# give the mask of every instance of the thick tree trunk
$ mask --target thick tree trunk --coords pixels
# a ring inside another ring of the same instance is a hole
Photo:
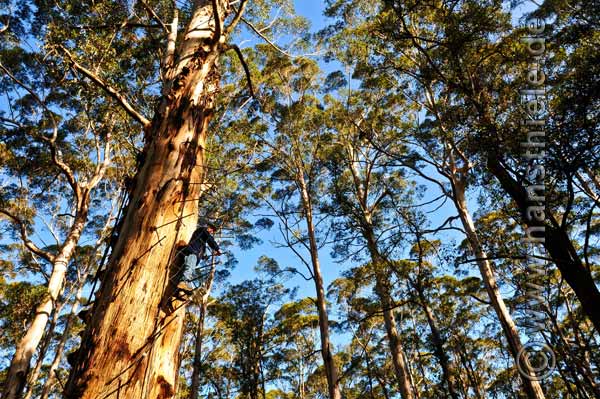
[[[495,312],[499,320],[507,340],[510,351],[516,363],[526,368],[526,362],[520,362],[518,358],[523,346],[521,342],[517,328],[505,304],[496,281],[491,264],[488,259],[488,255],[485,251],[481,243],[474,223],[468,209],[465,194],[465,186],[464,182],[452,179],[453,198],[470,246],[477,259],[477,263],[487,292]],[[544,399],[545,397],[539,382],[533,379],[522,378],[524,388],[527,394],[530,399]],[[531,370],[530,375],[535,375]]]
[[[300,172],[298,178],[308,233],[313,276],[317,298],[317,308],[319,323],[321,347],[321,351],[328,384],[329,399],[341,399],[341,395],[338,378],[338,373],[331,349],[331,345],[329,333],[329,324],[324,286],[318,254],[318,248],[315,229],[313,221],[312,206],[307,186],[304,177],[303,172]]]
[[[65,398],[104,399],[113,398],[128,399],[155,398],[166,399],[175,397],[180,356],[179,351],[185,312],[184,305],[173,302],[173,296],[182,261],[176,254],[178,249],[187,244],[196,226],[199,199],[203,180],[204,151],[208,124],[213,114],[214,99],[218,86],[217,60],[220,48],[214,44],[214,21],[211,1],[196,1],[194,13],[185,34],[171,80],[165,86],[163,97],[148,132],[143,164],[137,174],[124,221],[97,298],[65,390]],[[227,14],[220,12],[220,27]]]
[[[581,304],[583,312],[589,317],[597,332],[600,332],[600,293],[589,270],[585,268],[568,234],[563,228],[547,223],[545,227],[545,240],[543,244],[565,280],[574,291]],[[512,177],[501,163],[498,155],[490,151],[487,155],[487,165],[489,170],[498,180],[500,184],[516,204],[522,216],[523,223],[528,227],[543,226],[540,222],[530,220],[527,216],[527,209],[530,204],[527,199],[527,194],[524,187]]]
[[[75,220],[69,231],[67,238],[54,259],[48,286],[48,292],[46,297],[36,308],[35,315],[25,335],[17,345],[5,382],[2,399],[17,399],[24,389],[31,359],[35,352],[43,336],[50,317],[63,287],[68,265],[81,235],[87,219],[88,210],[87,193],[79,205]]]

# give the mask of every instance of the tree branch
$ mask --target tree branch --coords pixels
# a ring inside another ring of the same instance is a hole
[[[61,159],[60,152],[56,144],[56,140],[58,136],[58,124],[54,116],[54,114],[32,88],[30,88],[13,75],[1,62],[0,64],[0,69],[4,71],[16,84],[28,92],[40,105],[47,113],[52,123],[52,135],[51,139],[41,134],[30,133],[31,136],[45,142],[50,146],[50,150],[53,163],[56,165],[66,178],[73,191],[76,198],[79,199],[80,195],[80,188],[76,180],[72,169]]]
[[[279,52],[286,56],[290,57],[294,57],[288,53],[284,50],[279,47],[267,37],[258,29],[251,23],[244,18],[240,16],[241,21],[243,22],[253,31],[261,38],[272,47]]]
[[[141,0],[139,1],[152,17],[154,19],[157,21],[165,32],[169,33],[169,29],[156,13],[153,8],[148,5],[145,1]]]
[[[244,12],[247,2],[247,0],[241,0],[240,6],[230,24],[225,30],[224,35],[227,38],[240,21]]]
[[[240,49],[237,45],[233,44],[230,44],[226,46],[226,50],[231,50],[231,49],[235,51],[242,66],[244,70],[246,77],[250,93],[253,98],[256,98],[252,83],[250,71],[248,66],[244,59],[243,55]]]
[[[218,2],[218,0],[212,0],[213,15],[215,22],[215,29],[213,41],[215,48],[218,46],[222,36],[222,24]]]
[[[110,85],[98,76],[95,73],[84,67],[76,61],[68,50],[62,46],[59,47],[66,53],[70,61],[71,66],[76,70],[82,73],[102,89],[120,105],[128,114],[139,122],[146,129],[150,127],[151,123],[148,119],[135,109],[119,91]]]
[[[54,255],[37,247],[27,236],[27,229],[25,223],[15,215],[9,211],[5,209],[0,208],[0,214],[3,214],[13,221],[18,227],[20,232],[21,239],[23,243],[28,250],[46,260],[51,263],[54,261]]]
[[[171,79],[170,72],[174,65],[175,54],[177,34],[178,30],[178,11],[175,7],[173,18],[170,27],[167,39],[167,47],[163,63],[164,73],[163,78],[165,82],[169,81]]]

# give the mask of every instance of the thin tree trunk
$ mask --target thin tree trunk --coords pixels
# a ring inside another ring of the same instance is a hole
[[[207,280],[201,300],[199,321],[196,333],[195,342],[194,354],[192,367],[192,371],[190,393],[190,399],[199,399],[200,375],[202,368],[202,356],[205,321],[209,304],[209,298],[216,268],[215,260],[213,255],[210,274]]]
[[[458,351],[460,359],[466,372],[468,379],[477,399],[485,399],[483,394],[484,390],[482,386],[481,380],[480,376],[476,373],[471,365],[466,353],[465,353],[463,345],[460,342],[458,346]]]
[[[591,390],[596,398],[600,399],[600,388],[594,380],[594,376],[589,363],[585,356],[580,356],[577,350],[573,349],[574,344],[569,343],[563,333],[563,329],[552,312],[546,311],[556,332],[556,336],[559,344],[554,346],[554,348],[560,351],[563,359],[569,359],[566,364],[572,364],[576,367],[569,367],[569,371],[573,377],[574,381],[578,381],[577,371],[584,382],[584,385]],[[574,336],[577,343],[577,349],[582,349],[576,335]],[[568,384],[567,380],[564,382]]]
[[[196,399],[199,397],[200,379],[200,373],[202,366],[202,355],[204,331],[204,326],[207,308],[207,302],[202,301],[199,320],[195,340],[194,356],[193,358],[190,394],[190,399]]]
[[[370,355],[369,354],[368,345],[368,341],[363,343],[361,339],[357,335],[356,340],[363,350],[365,358],[369,381],[372,388],[372,377],[374,377],[377,381],[382,390],[382,393],[385,399],[389,399],[390,397],[386,386],[387,384],[381,378],[377,371],[377,367],[374,366]],[[372,397],[374,392],[371,392]]]
[[[517,365],[518,364],[526,368],[527,362],[520,362],[518,358],[523,347],[515,324],[505,304],[496,281],[492,267],[487,255],[481,243],[474,223],[468,210],[465,194],[465,183],[456,179],[452,179],[453,198],[469,243],[473,252],[477,259],[477,263],[487,292],[495,312],[499,320],[507,340],[510,351]],[[530,399],[544,399],[545,397],[539,382],[534,379],[522,378],[523,385],[527,394]],[[530,375],[535,375],[532,371]]]
[[[321,351],[327,379],[329,395],[329,399],[341,399],[341,395],[338,378],[338,373],[331,349],[331,344],[329,334],[329,324],[324,286],[318,254],[318,247],[316,239],[315,227],[313,223],[312,206],[307,186],[302,171],[299,171],[298,178],[307,227],[308,233],[313,276],[317,298],[317,308],[319,323],[321,347]]]
[[[415,397],[410,379],[410,375],[404,352],[398,332],[395,318],[393,310],[394,305],[389,293],[388,283],[379,276],[376,285],[375,290],[379,298],[382,307],[384,322],[393,363],[399,388],[403,399],[412,399]]]
[[[52,271],[48,285],[48,293],[44,300],[37,306],[34,318],[25,335],[18,343],[6,378],[3,396],[4,399],[16,399],[21,395],[26,383],[31,359],[37,348],[43,336],[48,322],[60,294],[61,294],[68,266],[87,220],[89,198],[86,194],[80,201],[74,222],[69,231],[67,238],[54,259],[52,266]]]
[[[180,359],[179,348],[182,335],[185,307],[172,298],[183,259],[175,253],[187,244],[196,226],[199,199],[203,185],[204,152],[208,125],[214,111],[214,100],[219,80],[217,62],[220,53],[219,38],[214,38],[217,28],[221,29],[227,13],[221,9],[218,24],[214,22],[212,1],[199,0],[194,3],[193,15],[187,28],[171,78],[164,86],[163,95],[152,122],[146,131],[147,139],[142,166],[137,174],[126,215],[88,324],[65,390],[65,398],[98,399],[112,396],[124,399],[157,398],[166,399],[175,397]]]
[[[437,321],[430,307],[421,287],[417,285],[416,289],[419,299],[419,301],[425,313],[432,336],[432,340],[435,348],[435,354],[442,368],[442,374],[443,378],[446,383],[451,399],[459,399],[459,395],[457,390],[455,378],[455,369],[444,348],[445,343],[437,324]]]
[[[397,381],[403,399],[415,399],[416,391],[411,382],[411,378],[403,348],[397,329],[394,313],[394,302],[391,295],[388,278],[384,270],[387,260],[380,254],[373,228],[371,217],[372,208],[368,204],[368,184],[361,181],[359,172],[357,168],[356,151],[349,142],[345,147],[348,155],[349,169],[352,175],[356,196],[356,200],[360,205],[360,214],[358,218],[361,228],[361,233],[367,244],[367,248],[369,252],[375,271],[376,282],[375,287],[375,292],[380,301],[391,355]]]

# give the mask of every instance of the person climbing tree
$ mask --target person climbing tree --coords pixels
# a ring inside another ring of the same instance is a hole
[[[184,281],[189,282],[193,281],[197,276],[194,275],[200,262],[205,258],[207,245],[211,248],[213,256],[217,256],[221,255],[220,249],[212,234],[217,230],[213,224],[208,224],[205,226],[199,226],[194,232],[187,246],[184,248],[183,253],[185,260],[183,265],[182,276]]]

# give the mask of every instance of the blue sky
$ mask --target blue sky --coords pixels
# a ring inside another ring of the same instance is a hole
[[[306,268],[288,248],[278,248],[276,244],[282,242],[276,223],[270,232],[261,233],[262,244],[245,251],[238,248],[231,249],[239,262],[228,283],[234,284],[257,276],[254,269],[258,259],[264,255],[271,257],[277,260],[282,268],[292,266],[305,273]],[[326,5],[322,1],[311,0],[295,1],[297,13],[311,21],[311,31],[315,32],[326,26],[330,22],[322,15]],[[348,261],[340,263],[330,256],[331,248],[325,247],[320,251],[319,255],[324,279],[326,287],[336,278],[340,276],[341,271],[355,265]],[[299,286],[298,296],[315,296],[314,285],[312,281],[307,282],[298,276],[289,281],[290,286]],[[434,214],[430,214],[432,226],[441,222],[454,213],[452,208],[447,204]],[[434,189],[435,193],[428,193],[427,198],[432,199],[438,196],[438,192]],[[450,235],[437,238],[448,240],[455,238]],[[321,63],[323,68],[329,70],[333,66]]]

